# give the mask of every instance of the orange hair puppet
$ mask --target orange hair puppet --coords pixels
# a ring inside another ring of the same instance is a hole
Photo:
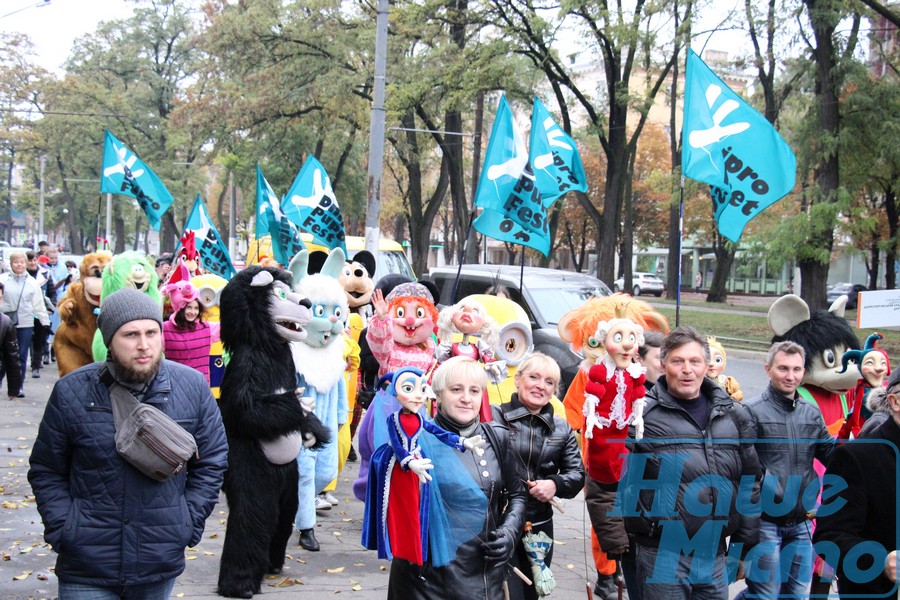
[[[426,287],[418,283],[409,282],[398,285],[384,298],[378,289],[373,296],[374,317],[368,322],[367,339],[373,355],[379,363],[378,377],[406,366],[413,366],[427,372],[434,361],[436,345],[432,336],[439,315],[432,296]]]

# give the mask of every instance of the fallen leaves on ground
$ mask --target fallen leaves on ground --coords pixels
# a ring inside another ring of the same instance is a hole
[[[333,574],[342,573],[345,569],[345,567],[336,567],[338,568],[330,569],[326,569],[325,572],[328,573]]]
[[[23,573],[19,575],[13,576],[13,580],[20,581],[27,579],[30,575],[31,575],[32,571],[24,571]]]
[[[267,584],[271,587],[288,587],[296,585],[303,585],[303,582],[299,579],[294,578],[290,577],[287,577],[278,583]]]

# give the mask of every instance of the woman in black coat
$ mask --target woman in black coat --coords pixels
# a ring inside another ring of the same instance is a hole
[[[435,372],[432,384],[439,408],[434,422],[446,430],[466,437],[481,435],[485,440],[483,456],[473,452],[458,453],[458,458],[468,474],[487,498],[487,508],[480,531],[471,531],[471,537],[459,546],[453,561],[442,567],[434,567],[429,559],[421,566],[396,557],[391,564],[388,598],[394,600],[492,600],[503,597],[503,584],[521,534],[525,515],[526,494],[509,450],[508,429],[495,423],[481,423],[478,416],[483,394],[487,384],[483,366],[469,358],[455,357],[443,363]],[[437,481],[442,465],[439,458],[434,458],[434,473]]]
[[[535,352],[525,358],[519,366],[514,379],[517,391],[508,402],[493,409],[497,419],[510,429],[510,447],[520,478],[525,484],[529,494],[525,519],[531,522],[533,533],[544,532],[552,539],[554,535],[551,500],[555,497],[570,499],[577,495],[584,485],[584,465],[574,432],[563,417],[554,416],[554,409],[549,403],[560,382],[560,368],[554,360],[545,354]],[[518,568],[530,576],[531,569],[524,547],[520,542],[517,550]],[[523,586],[523,597],[530,600],[538,598],[535,586]],[[552,559],[552,545],[543,562],[549,566]],[[512,587],[518,587],[518,583],[511,579]]]

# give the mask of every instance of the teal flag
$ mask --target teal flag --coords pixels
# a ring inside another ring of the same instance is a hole
[[[549,208],[553,201],[562,195],[570,191],[586,192],[588,188],[585,172],[577,146],[574,141],[556,122],[541,101],[535,96],[533,105],[532,124],[529,147],[530,153],[530,160],[545,209]]]
[[[306,248],[296,227],[281,211],[278,199],[271,187],[263,175],[259,165],[257,165],[257,196],[256,227],[255,231],[257,239],[265,235],[270,235],[274,258],[277,262],[284,266],[288,265],[295,254]]]
[[[529,161],[529,157],[523,137],[516,127],[505,95],[501,95],[475,197],[475,206],[483,209],[473,224],[476,230],[489,237],[503,241],[526,246],[539,250],[546,256],[550,249],[550,239],[546,208]]]
[[[331,185],[330,179],[324,168],[314,156],[310,154],[281,204],[283,214],[302,230],[311,233],[315,242],[330,249],[340,247],[347,256],[344,224],[341,211]]]
[[[161,217],[172,204],[173,198],[157,175],[139,159],[137,155],[128,148],[107,130],[105,134],[100,192],[129,196],[136,199],[140,207],[147,217],[151,227],[158,231],[160,227]]]
[[[217,229],[212,221],[200,195],[198,194],[181,236],[182,240],[189,230],[194,232],[197,250],[200,256],[201,266],[207,271],[228,279],[236,274],[227,246],[223,241]]]
[[[684,176],[709,184],[715,206],[715,217],[720,234],[737,244],[747,223],[766,208],[789,193],[795,185],[796,159],[787,143],[764,117],[723,83],[693,50],[688,51],[682,139],[682,166]]]

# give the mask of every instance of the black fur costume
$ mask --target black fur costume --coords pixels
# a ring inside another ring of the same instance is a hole
[[[247,598],[261,591],[261,582],[266,573],[280,573],[284,563],[286,546],[293,530],[293,523],[298,504],[298,471],[296,458],[285,464],[274,464],[266,459],[261,442],[270,442],[297,432],[315,436],[318,447],[330,438],[328,431],[316,417],[302,409],[296,393],[296,374],[289,343],[281,334],[271,313],[276,304],[274,287],[280,282],[291,288],[290,272],[269,267],[254,266],[239,272],[222,291],[220,304],[223,344],[231,356],[222,380],[220,407],[229,445],[228,466],[223,487],[229,507],[229,515],[221,560],[217,591],[221,596]],[[309,301],[289,293],[286,299],[309,308]]]

